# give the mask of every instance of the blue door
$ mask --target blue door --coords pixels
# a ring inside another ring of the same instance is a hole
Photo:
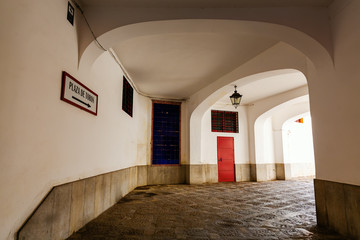
[[[153,121],[152,144],[152,164],[180,164],[180,103],[169,103],[157,102],[153,101]]]

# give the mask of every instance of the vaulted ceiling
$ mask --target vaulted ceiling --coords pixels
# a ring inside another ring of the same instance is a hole
[[[185,98],[190,96],[212,82],[249,60],[276,43],[275,41],[245,34],[241,35],[218,33],[185,33],[153,35],[136,38],[120,43],[113,48],[129,75],[136,83],[140,91],[145,92],[153,96],[158,96],[172,98]]]
[[[215,28],[209,32],[209,28],[205,31],[194,32],[190,31],[168,31],[146,34],[120,41],[110,46],[113,52],[120,61],[128,75],[140,91],[150,96],[175,99],[182,99],[187,98],[201,89],[215,81],[278,43],[278,41],[264,36],[238,32],[219,31]],[[300,7],[326,8],[334,1],[330,0],[208,0],[87,0],[81,0],[82,5],[91,9],[90,13],[95,13],[93,9],[112,6],[128,8],[169,8],[173,9],[180,8],[237,8]],[[248,97],[244,99],[248,103],[270,95],[296,88],[307,84],[304,76],[291,73],[287,76],[273,77],[248,86],[245,90]],[[188,20],[189,27],[198,22]],[[105,19],[99,19],[98,22],[105,23]],[[175,19],[173,28],[177,27]],[[106,14],[102,13],[102,17],[106,18]],[[131,24],[126,27],[131,28]]]

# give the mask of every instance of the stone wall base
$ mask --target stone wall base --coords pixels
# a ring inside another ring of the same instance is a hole
[[[216,164],[200,164],[196,165],[188,165],[189,171],[189,179],[188,183],[192,184],[213,183],[218,182],[218,165]],[[237,182],[246,181],[250,181],[250,164],[235,164],[235,181]]]
[[[360,239],[360,186],[351,185],[323,180],[318,179],[314,179],[315,197],[316,205],[317,221],[318,225],[331,229],[343,235],[351,237],[356,239]]]
[[[123,197],[138,186],[161,184],[177,184],[186,182],[186,170],[187,166],[137,166],[120,170],[57,186],[51,190],[18,232],[18,239],[23,240],[48,240],[65,239],[78,230],[87,223],[98,216],[121,199]]]
[[[251,164],[250,167],[250,177],[251,181],[267,181],[276,180],[277,175],[276,172],[276,167],[275,163],[265,163],[263,164]]]
[[[300,177],[306,177],[315,176],[315,167],[314,163],[308,162],[302,162],[298,163],[276,163],[276,179],[279,180],[285,180],[292,179]]]
[[[163,165],[155,166],[136,166],[57,186],[54,187],[48,194],[18,232],[18,239],[24,240],[35,239],[49,239],[53,240],[66,238],[113,205],[128,193],[139,186],[159,184],[175,184],[188,183],[192,184],[213,183],[218,182],[218,168],[217,164],[203,164],[201,165],[189,165],[169,166]],[[285,173],[286,179],[286,172],[283,166],[272,164],[235,164],[235,178],[237,182],[246,181],[265,181],[279,179]]]

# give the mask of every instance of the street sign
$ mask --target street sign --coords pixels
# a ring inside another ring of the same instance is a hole
[[[97,115],[98,103],[98,95],[94,92],[81,83],[69,74],[63,71],[62,81],[61,100],[62,100],[70,104],[88,112],[92,114]]]

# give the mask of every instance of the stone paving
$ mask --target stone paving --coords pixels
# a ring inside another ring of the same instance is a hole
[[[296,181],[250,182],[240,183],[223,183],[196,185],[168,185],[139,187],[130,193],[119,202],[71,236],[69,240],[88,239],[197,239],[245,239],[249,240],[264,239],[347,239],[337,234],[316,227],[316,220],[313,184],[312,180],[298,180]]]

